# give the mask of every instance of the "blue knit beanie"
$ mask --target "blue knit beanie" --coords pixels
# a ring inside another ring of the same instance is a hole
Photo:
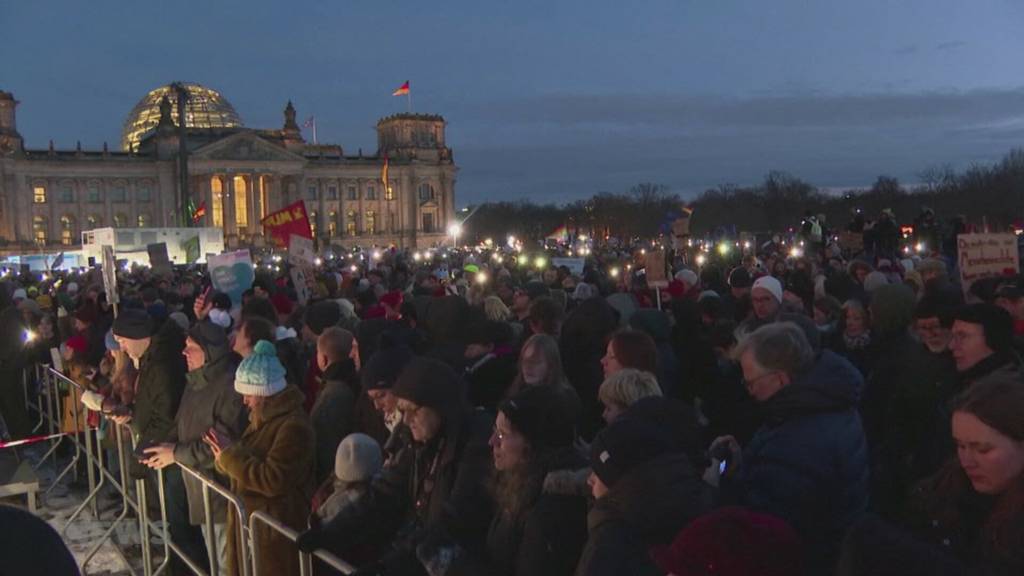
[[[261,340],[256,343],[252,354],[241,362],[237,369],[234,385],[236,392],[245,395],[267,397],[272,396],[282,391],[286,387],[285,370],[277,357],[277,352],[274,344],[266,340]]]

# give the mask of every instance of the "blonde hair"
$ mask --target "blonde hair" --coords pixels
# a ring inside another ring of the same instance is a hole
[[[512,317],[512,313],[502,300],[497,296],[492,295],[487,297],[483,301],[483,306],[485,314],[488,320],[497,321],[509,321]]]
[[[626,408],[642,398],[653,396],[662,396],[662,392],[656,378],[652,373],[631,368],[626,368],[615,373],[604,380],[598,391],[599,400],[604,404],[613,404]]]

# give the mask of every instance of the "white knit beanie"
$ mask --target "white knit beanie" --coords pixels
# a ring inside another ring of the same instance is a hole
[[[286,386],[285,370],[278,359],[275,345],[267,340],[259,340],[255,346],[252,354],[241,362],[236,371],[234,387],[239,394],[251,396],[269,397],[283,391]]]
[[[752,290],[755,290],[759,288],[766,290],[775,298],[775,300],[781,303],[783,296],[783,289],[779,280],[771,276],[762,276],[753,283]]]

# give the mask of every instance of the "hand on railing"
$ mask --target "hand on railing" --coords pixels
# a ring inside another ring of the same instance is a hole
[[[174,451],[175,445],[172,443],[165,443],[147,448],[143,451],[149,458],[141,461],[144,465],[154,469],[162,469],[175,463]]]

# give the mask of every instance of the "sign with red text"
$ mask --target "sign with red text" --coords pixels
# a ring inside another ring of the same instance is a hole
[[[276,212],[270,214],[261,220],[266,234],[271,237],[275,245],[280,248],[286,248],[289,244],[290,238],[293,234],[301,237],[312,238],[312,233],[304,201],[298,201]]]

